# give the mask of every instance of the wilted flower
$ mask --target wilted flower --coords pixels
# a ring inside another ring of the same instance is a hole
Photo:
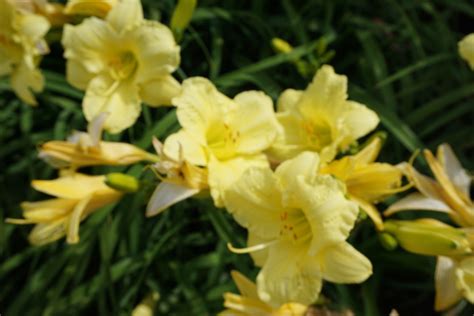
[[[345,149],[353,142],[368,133],[376,127],[379,121],[377,114],[365,106],[354,101],[347,100],[347,77],[336,74],[331,66],[324,65],[316,74],[312,82],[305,91],[289,89],[283,92],[278,101],[278,110],[277,117],[281,126],[279,136],[270,151],[270,155],[276,160],[281,161],[291,158],[304,151],[313,151],[320,154],[321,159],[324,163],[332,160],[340,149]]]
[[[88,133],[76,131],[71,135],[67,141],[49,141],[41,145],[39,152],[39,157],[56,168],[70,168],[74,169],[86,166],[103,165],[129,165],[143,160],[152,161],[156,161],[157,157],[133,145],[126,143],[101,141],[102,128],[107,115],[103,113],[88,124]]]
[[[249,235],[248,248],[242,249],[231,248],[234,252],[241,253],[252,252],[255,264],[263,267],[257,278],[258,293],[261,300],[277,306],[290,301],[305,304],[311,304],[318,298],[323,280],[340,283],[361,283],[371,275],[372,269],[370,261],[347,242],[347,238],[356,221],[358,210],[357,204],[346,199],[344,189],[340,182],[329,175],[318,175],[319,158],[316,153],[304,152],[294,158],[284,162],[273,173],[269,167],[249,168],[225,193],[224,200],[227,208],[239,224],[248,229]]]
[[[34,245],[43,245],[59,239],[65,236],[68,243],[75,243],[79,242],[79,230],[80,222],[94,211],[104,206],[118,201],[121,197],[122,193],[111,188],[104,184],[105,176],[90,176],[78,173],[63,175],[59,178],[52,180],[32,180],[32,187],[39,191],[54,196],[55,198],[47,200],[35,202],[23,202],[21,205],[23,212],[24,219],[7,219],[7,222],[15,224],[36,224],[29,236],[30,242]]]
[[[257,315],[262,316],[304,316],[308,308],[308,307],[302,304],[289,302],[279,306],[274,307],[261,300],[258,296],[256,285],[242,274],[237,271],[232,271],[231,275],[241,295],[227,292],[224,295],[224,305],[227,309],[218,314],[218,316],[233,316],[237,315],[242,316],[253,316]]]
[[[49,49],[44,38],[50,27],[48,20],[44,17],[15,7],[13,3],[8,0],[0,0],[0,76],[10,75],[10,81],[13,89],[17,96],[30,105],[36,105],[37,102],[32,92],[42,92],[44,85],[44,79],[37,67],[40,61],[41,56],[48,53]]]
[[[94,17],[89,17],[77,26],[65,25],[62,42],[65,48],[65,56],[67,60],[67,80],[78,89],[87,91],[82,105],[87,121],[91,121],[102,112],[109,112],[104,128],[111,133],[117,133],[133,125],[140,113],[142,100],[152,106],[171,105],[171,98],[179,93],[181,85],[170,75],[178,66],[180,59],[179,48],[176,44],[171,31],[164,25],[155,21],[144,20],[140,0],[122,0],[115,5],[104,20]]]

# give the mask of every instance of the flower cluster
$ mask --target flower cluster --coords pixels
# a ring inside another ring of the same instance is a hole
[[[304,315],[308,307],[317,301],[324,281],[338,283],[362,283],[372,274],[372,262],[347,240],[360,219],[367,215],[375,228],[374,232],[411,252],[438,257],[436,272],[436,310],[446,310],[462,298],[474,303],[474,209],[469,190],[471,178],[461,166],[449,145],[440,145],[436,159],[428,149],[424,155],[437,181],[418,173],[411,162],[393,165],[376,161],[384,141],[377,133],[366,138],[379,124],[379,116],[367,106],[348,99],[348,77],[336,73],[331,65],[321,65],[305,90],[288,89],[282,92],[274,106],[272,98],[261,91],[243,91],[231,98],[222,93],[210,80],[203,77],[191,77],[180,82],[172,76],[180,64],[180,47],[177,43],[190,20],[196,1],[180,2],[172,19],[172,30],[160,22],[145,20],[140,0],[92,1],[70,0],[65,8],[32,1],[27,8],[12,0],[0,0],[0,75],[9,75],[14,92],[26,103],[37,104],[33,93],[43,90],[43,77],[38,68],[41,56],[49,52],[44,37],[51,25],[63,26],[62,43],[66,60],[66,78],[71,85],[86,92],[82,103],[84,115],[89,123],[87,132],[75,132],[66,140],[52,140],[39,145],[39,157],[59,170],[60,177],[54,180],[33,180],[32,187],[55,198],[42,201],[22,203],[23,219],[6,219],[13,224],[36,224],[28,237],[33,245],[43,245],[65,237],[68,243],[79,243],[79,223],[97,209],[119,201],[125,192],[136,192],[143,184],[125,175],[87,175],[76,171],[82,167],[130,165],[143,161],[149,162],[159,181],[148,202],[146,216],[157,215],[179,202],[197,195],[208,197],[247,231],[247,245],[243,249],[229,243],[229,251],[241,254],[249,253],[259,270],[255,284],[236,271],[231,274],[241,294],[226,293],[223,315]],[[155,155],[132,144],[102,140],[103,130],[115,135],[132,126],[140,115],[142,102],[152,106],[175,106],[179,128],[162,142],[154,138]],[[414,221],[384,220],[376,205],[387,198],[413,187],[417,190],[391,205],[385,212],[385,216],[408,210],[430,210],[445,213],[452,219],[453,225],[429,218]],[[459,43],[460,54],[473,67],[473,34]],[[293,48],[279,40],[274,42],[287,53]],[[75,15],[86,15],[78,25],[71,24]]]

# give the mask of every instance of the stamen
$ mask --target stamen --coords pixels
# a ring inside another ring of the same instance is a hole
[[[231,243],[228,243],[227,246],[230,251],[238,254],[242,254],[254,252],[263,250],[268,247],[274,244],[279,241],[276,239],[269,242],[258,244],[250,247],[242,248],[237,248],[233,247]]]

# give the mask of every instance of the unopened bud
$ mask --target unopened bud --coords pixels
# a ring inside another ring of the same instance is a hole
[[[278,38],[273,38],[272,41],[272,46],[274,50],[278,53],[288,53],[292,51],[293,49],[293,48],[289,43],[282,39]]]
[[[172,16],[170,25],[173,32],[177,41],[180,40],[184,31],[190,23],[194,10],[196,6],[197,0],[179,0],[177,5],[174,11]]]
[[[460,229],[455,228],[435,220],[429,219],[421,219],[423,220],[405,221],[398,221],[394,220],[386,221],[384,225],[384,231],[394,236],[402,247],[408,251],[419,254],[426,255],[438,255],[447,256],[468,254],[472,252],[465,232]]]
[[[385,232],[383,232],[378,235],[379,239],[380,242],[383,247],[388,250],[391,251],[397,248],[398,244],[398,242],[396,238],[390,234]]]
[[[105,184],[110,187],[119,191],[123,192],[132,193],[138,191],[139,187],[139,182],[135,177],[128,175],[120,173],[110,173],[106,175]]]

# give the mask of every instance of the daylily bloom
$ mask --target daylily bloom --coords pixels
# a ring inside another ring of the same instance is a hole
[[[105,176],[90,176],[78,173],[73,174],[67,174],[53,180],[32,180],[32,187],[38,191],[54,196],[55,198],[42,201],[32,202],[23,202],[21,205],[23,212],[24,219],[7,219],[7,222],[15,224],[36,224],[29,236],[29,241],[34,245],[43,245],[55,241],[67,235],[66,241],[71,244],[79,242],[79,230],[80,222],[94,211],[106,205],[111,204],[121,199],[122,193],[110,188],[104,182]]]
[[[118,0],[97,0],[93,1],[87,0],[69,0],[66,5],[64,12],[69,15],[78,15],[97,16],[102,18],[106,16],[109,11],[118,3]]]
[[[110,112],[105,124],[105,129],[112,133],[118,133],[134,124],[140,113],[142,100],[152,106],[171,105],[171,98],[178,94],[180,90],[180,85],[171,75],[180,62],[179,48],[176,44],[171,31],[164,25],[155,21],[144,20],[140,0],[122,0],[115,5],[104,20],[94,17],[89,17],[77,26],[65,25],[62,42],[65,49],[64,55],[67,59],[67,79],[74,87],[87,91],[82,105],[87,121],[91,121],[102,112]]]
[[[45,17],[16,8],[14,4],[8,0],[0,0],[0,76],[10,75],[10,80],[12,88],[16,95],[26,103],[35,106],[37,102],[32,92],[42,92],[44,85],[44,79],[37,67],[40,61],[41,56],[48,53],[49,49],[44,38],[51,25]]]
[[[76,131],[69,137],[67,141],[49,141],[40,146],[39,157],[56,168],[70,168],[75,169],[86,166],[103,165],[129,165],[143,160],[152,161],[156,161],[157,157],[133,145],[126,143],[101,141],[102,128],[107,116],[105,112],[88,124],[88,133]]]
[[[284,162],[273,173],[269,167],[261,167],[249,168],[224,194],[225,205],[238,223],[249,230],[248,248],[236,249],[230,245],[231,250],[237,253],[253,252],[253,258],[256,265],[263,266],[257,278],[258,293],[261,300],[276,306],[289,302],[295,302],[308,305],[316,301],[320,292],[323,280],[339,283],[361,283],[373,273],[370,261],[346,241],[359,213],[357,204],[345,198],[344,186],[331,176],[318,174],[319,158],[317,154],[312,152],[303,152],[294,158]]]
[[[458,50],[460,55],[469,65],[472,70],[474,70],[474,33],[471,33],[463,38],[458,44]]]
[[[304,316],[308,308],[307,306],[297,303],[286,303],[280,306],[274,307],[261,300],[258,296],[256,285],[242,274],[236,271],[232,271],[231,275],[241,295],[227,292],[224,295],[224,305],[227,309],[218,314],[218,316],[256,316]]]
[[[278,110],[277,117],[281,126],[279,136],[269,152],[273,160],[281,161],[291,158],[304,151],[313,151],[319,153],[323,163],[330,161],[335,157],[339,150],[344,150],[353,142],[373,130],[379,122],[377,114],[365,106],[354,101],[347,100],[347,76],[337,75],[331,66],[324,65],[316,74],[312,82],[305,91],[289,89],[283,92],[278,101]]]
[[[211,82],[204,78],[197,77],[188,79],[183,82],[182,93],[173,99],[173,104],[177,105],[177,115],[182,129],[167,138],[162,150],[168,161],[173,161],[170,166],[176,166],[176,170],[182,172],[184,182],[179,180],[178,184],[196,190],[190,191],[177,190],[175,195],[197,193],[203,186],[203,182],[207,182],[215,204],[219,207],[223,206],[222,197],[222,192],[229,186],[250,166],[267,166],[268,162],[266,157],[262,152],[270,146],[276,135],[276,121],[273,109],[272,100],[262,92],[254,91],[243,92],[231,99],[220,93]],[[148,215],[154,215],[163,209],[163,205],[156,207],[152,201],[148,209]],[[168,190],[169,200],[174,200],[173,193]],[[196,178],[196,185],[189,183]],[[200,180],[207,174],[206,181]],[[170,183],[177,183],[173,179]],[[162,168],[168,168],[164,164]]]
[[[378,230],[383,230],[383,223],[380,214],[374,205],[387,197],[408,188],[401,186],[402,173],[400,169],[387,163],[381,163],[375,162],[382,146],[382,140],[378,137],[374,137],[367,146],[355,155],[346,156],[341,159],[333,161],[321,168],[321,174],[332,174],[346,184],[348,198],[357,203],[367,213],[374,223]]]
[[[471,249],[474,249],[474,238],[472,232],[474,225],[474,206],[470,197],[470,188],[471,178],[461,165],[448,143],[438,146],[436,159],[428,149],[424,151],[425,157],[437,181],[419,173],[411,164],[401,165],[405,172],[419,192],[413,193],[391,205],[384,214],[388,216],[401,211],[416,210],[428,210],[447,213],[453,221],[463,228],[471,237]],[[463,297],[474,304],[474,256],[452,256],[446,257],[440,252],[438,259],[437,267],[435,276],[436,290],[435,309],[444,310],[455,304]]]

